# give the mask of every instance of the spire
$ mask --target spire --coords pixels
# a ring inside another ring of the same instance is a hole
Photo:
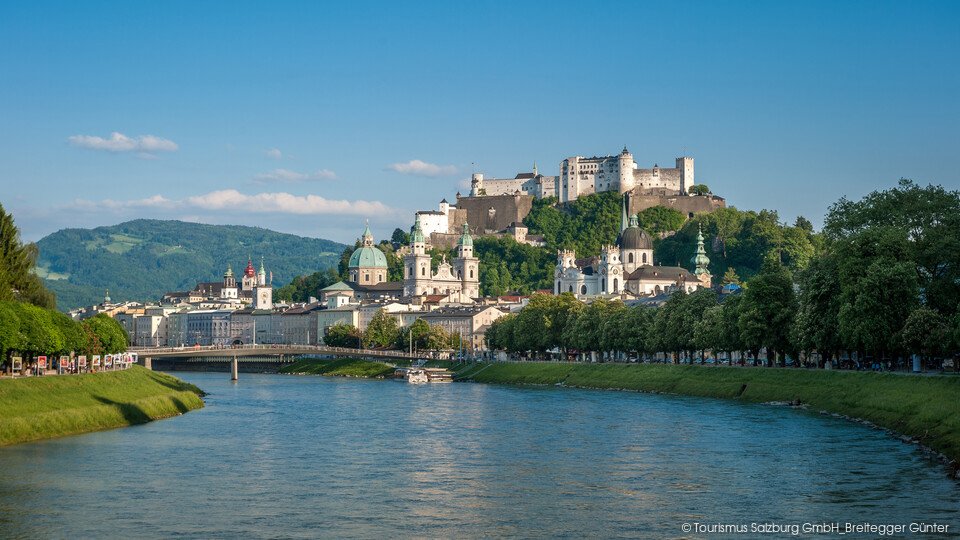
[[[234,274],[233,273],[232,268],[230,264],[228,264],[228,267],[224,275],[225,279],[227,277],[233,277]]]
[[[104,304],[108,304],[111,303],[111,299],[109,291],[109,289],[106,289],[105,292],[104,300]]]
[[[533,167],[533,173],[534,177],[538,176],[538,170],[536,162],[534,160]]]
[[[264,263],[264,256],[261,256],[261,260],[260,267],[258,273],[258,274],[262,275],[266,275],[266,273]]]
[[[424,236],[421,227],[419,213],[416,216],[414,225],[412,229],[410,238],[411,244],[418,243],[425,243]]]
[[[252,263],[252,259],[248,254],[248,263],[245,269],[244,274],[246,277],[251,278],[255,276],[255,272],[254,267]]]
[[[638,219],[637,214],[631,214],[629,220],[629,227],[634,228],[635,228],[639,227],[639,223]]]
[[[704,246],[704,238],[702,234],[702,226],[698,224],[697,247],[694,257],[692,257],[691,262],[695,268],[694,274],[698,276],[709,273],[708,267],[710,260],[706,254]]]
[[[369,219],[366,222],[365,228],[362,235],[362,244],[368,247],[373,246],[374,240],[372,233],[369,228]]]
[[[622,205],[621,228],[621,232],[625,231],[628,226],[627,211],[627,196],[625,192],[622,197]]]
[[[472,237],[469,232],[469,225],[465,222],[462,228],[462,234],[459,240],[459,245],[462,247],[473,247],[473,242]]]

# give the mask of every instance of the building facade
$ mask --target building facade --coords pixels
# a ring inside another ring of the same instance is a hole
[[[676,157],[676,168],[662,168],[657,165],[650,169],[641,169],[625,146],[619,155],[586,158],[581,156],[570,157],[560,162],[560,172],[557,184],[557,195],[561,203],[575,200],[580,196],[609,191],[624,193],[635,190],[639,193],[660,189],[683,195],[689,194],[695,182],[694,171],[694,161],[692,157]]]
[[[469,225],[465,223],[457,247],[457,256],[451,265],[444,258],[435,273],[431,267],[431,257],[426,250],[426,241],[417,217],[410,236],[410,253],[404,256],[404,286],[403,293],[405,297],[441,294],[459,296],[460,301],[470,303],[479,296],[479,261],[473,255],[473,241],[469,231]]]

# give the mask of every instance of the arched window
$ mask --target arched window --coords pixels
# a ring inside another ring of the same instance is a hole
[[[569,292],[573,293],[571,292],[573,292],[573,288],[571,284],[569,287]]]
[[[581,295],[586,295],[587,293],[587,289],[586,285],[582,285],[581,288]]]
[[[421,276],[425,276],[425,266],[424,266],[422,267],[421,268]]]
[[[619,279],[615,278],[613,280],[613,287],[612,291],[613,293],[617,293],[619,292],[618,285],[618,280]]]
[[[634,263],[634,255],[633,253],[629,253],[628,256],[628,263]]]
[[[556,291],[558,295],[561,294],[561,284],[559,280],[558,279],[556,286]]]
[[[605,292],[606,290],[606,279],[602,279],[601,282],[601,292]]]
[[[469,276],[472,279],[474,277],[474,273],[473,269],[470,269]]]
[[[644,253],[642,255],[642,263],[645,264],[647,263],[647,255],[648,254]]]

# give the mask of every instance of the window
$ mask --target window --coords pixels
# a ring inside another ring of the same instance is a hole
[[[633,253],[629,253],[628,256],[628,263],[633,263],[634,261],[634,257]]]
[[[474,272],[472,268],[469,273],[469,277],[472,279],[474,276]]]
[[[587,290],[586,285],[582,285],[581,288],[581,293],[582,295],[586,295],[587,294]]]
[[[425,266],[424,266],[422,267],[421,268],[421,276],[425,276]]]
[[[642,263],[646,264],[647,262],[647,255],[648,254],[644,253],[642,255]]]
[[[612,292],[614,293],[618,293],[619,292],[618,285],[618,279],[616,278],[614,278],[613,283],[613,288]]]
[[[571,284],[569,287],[569,292],[573,293],[571,292],[573,292],[573,288]]]

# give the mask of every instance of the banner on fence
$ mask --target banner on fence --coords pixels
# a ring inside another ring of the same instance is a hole
[[[12,360],[12,369],[15,373],[22,370],[22,357],[13,357]]]
[[[38,356],[37,359],[37,366],[42,369],[46,369],[47,363],[47,357],[45,356]]]
[[[69,367],[70,360],[68,356],[61,356],[60,355],[58,364],[61,369],[68,369]]]
[[[112,367],[113,363],[113,356],[111,355],[105,355],[104,358],[104,366],[107,367]]]
[[[80,368],[86,368],[87,364],[87,357],[84,355],[82,355],[78,357],[77,361]]]
[[[101,364],[101,356],[99,355],[94,355],[92,358],[92,367],[97,368],[99,368]]]

